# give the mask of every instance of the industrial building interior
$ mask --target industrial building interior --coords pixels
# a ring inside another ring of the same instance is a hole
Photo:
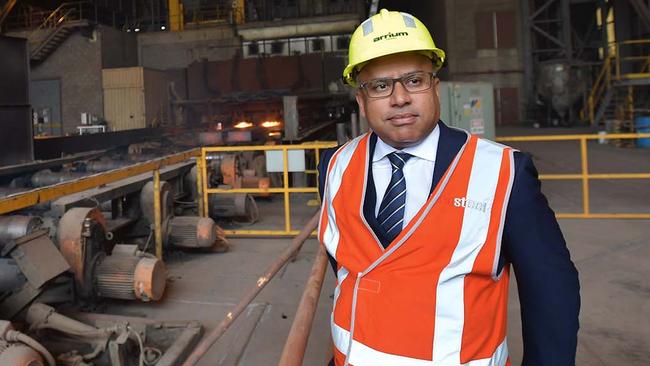
[[[326,365],[332,357],[329,323],[336,279],[313,232],[319,210],[317,166],[321,153],[369,131],[354,99],[354,91],[341,81],[352,33],[363,20],[383,8],[411,13],[425,24],[448,57],[440,73],[441,121],[531,154],[540,175],[542,189],[558,219],[580,276],[582,301],[576,365],[649,365],[650,353],[650,0],[448,0],[420,1],[300,0],[0,0],[0,365],[36,366],[41,365]],[[523,350],[517,289],[513,280],[508,311],[508,345],[512,364],[521,364]]]

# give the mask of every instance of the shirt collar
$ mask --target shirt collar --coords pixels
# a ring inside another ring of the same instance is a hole
[[[440,129],[437,123],[434,130],[417,145],[407,147],[401,150],[399,150],[410,154],[419,158],[434,162],[436,158],[437,149],[440,133]],[[389,154],[397,150],[397,149],[387,144],[377,135],[377,141],[374,152],[372,161],[376,162],[382,159]]]

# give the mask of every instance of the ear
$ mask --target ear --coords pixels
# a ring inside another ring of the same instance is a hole
[[[360,90],[357,90],[355,94],[355,96],[358,106],[359,104],[359,110],[362,117],[366,118],[365,107],[366,109],[365,99]]]

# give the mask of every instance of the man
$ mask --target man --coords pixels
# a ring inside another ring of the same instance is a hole
[[[323,201],[318,237],[327,249],[338,277],[331,321],[334,349],[334,365],[509,365],[506,336],[509,271],[512,264],[518,283],[524,339],[524,365],[574,365],[579,307],[579,281],[554,214],[540,190],[537,172],[528,156],[509,148],[448,127],[440,120],[439,83],[436,73],[444,61],[445,53],[436,47],[426,27],[412,15],[384,10],[359,25],[350,42],[349,63],[344,72],[344,80],[356,89],[356,99],[372,130],[334,151],[325,152],[319,166]]]

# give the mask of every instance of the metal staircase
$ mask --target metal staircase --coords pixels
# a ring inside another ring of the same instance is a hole
[[[647,94],[647,88],[650,84],[650,54],[646,51],[650,46],[650,40],[629,40],[612,45],[611,56],[605,59],[602,67],[592,86],[586,103],[581,112],[581,117],[591,125],[601,125],[608,120],[616,120],[629,125],[638,109],[635,100],[640,94]],[[620,56],[621,47],[627,48],[629,56]]]
[[[32,32],[28,39],[30,46],[30,63],[35,64],[43,62],[74,32],[78,29],[88,25],[88,21],[82,18],[82,13],[78,3],[63,3],[57,8],[45,19],[41,25]]]

